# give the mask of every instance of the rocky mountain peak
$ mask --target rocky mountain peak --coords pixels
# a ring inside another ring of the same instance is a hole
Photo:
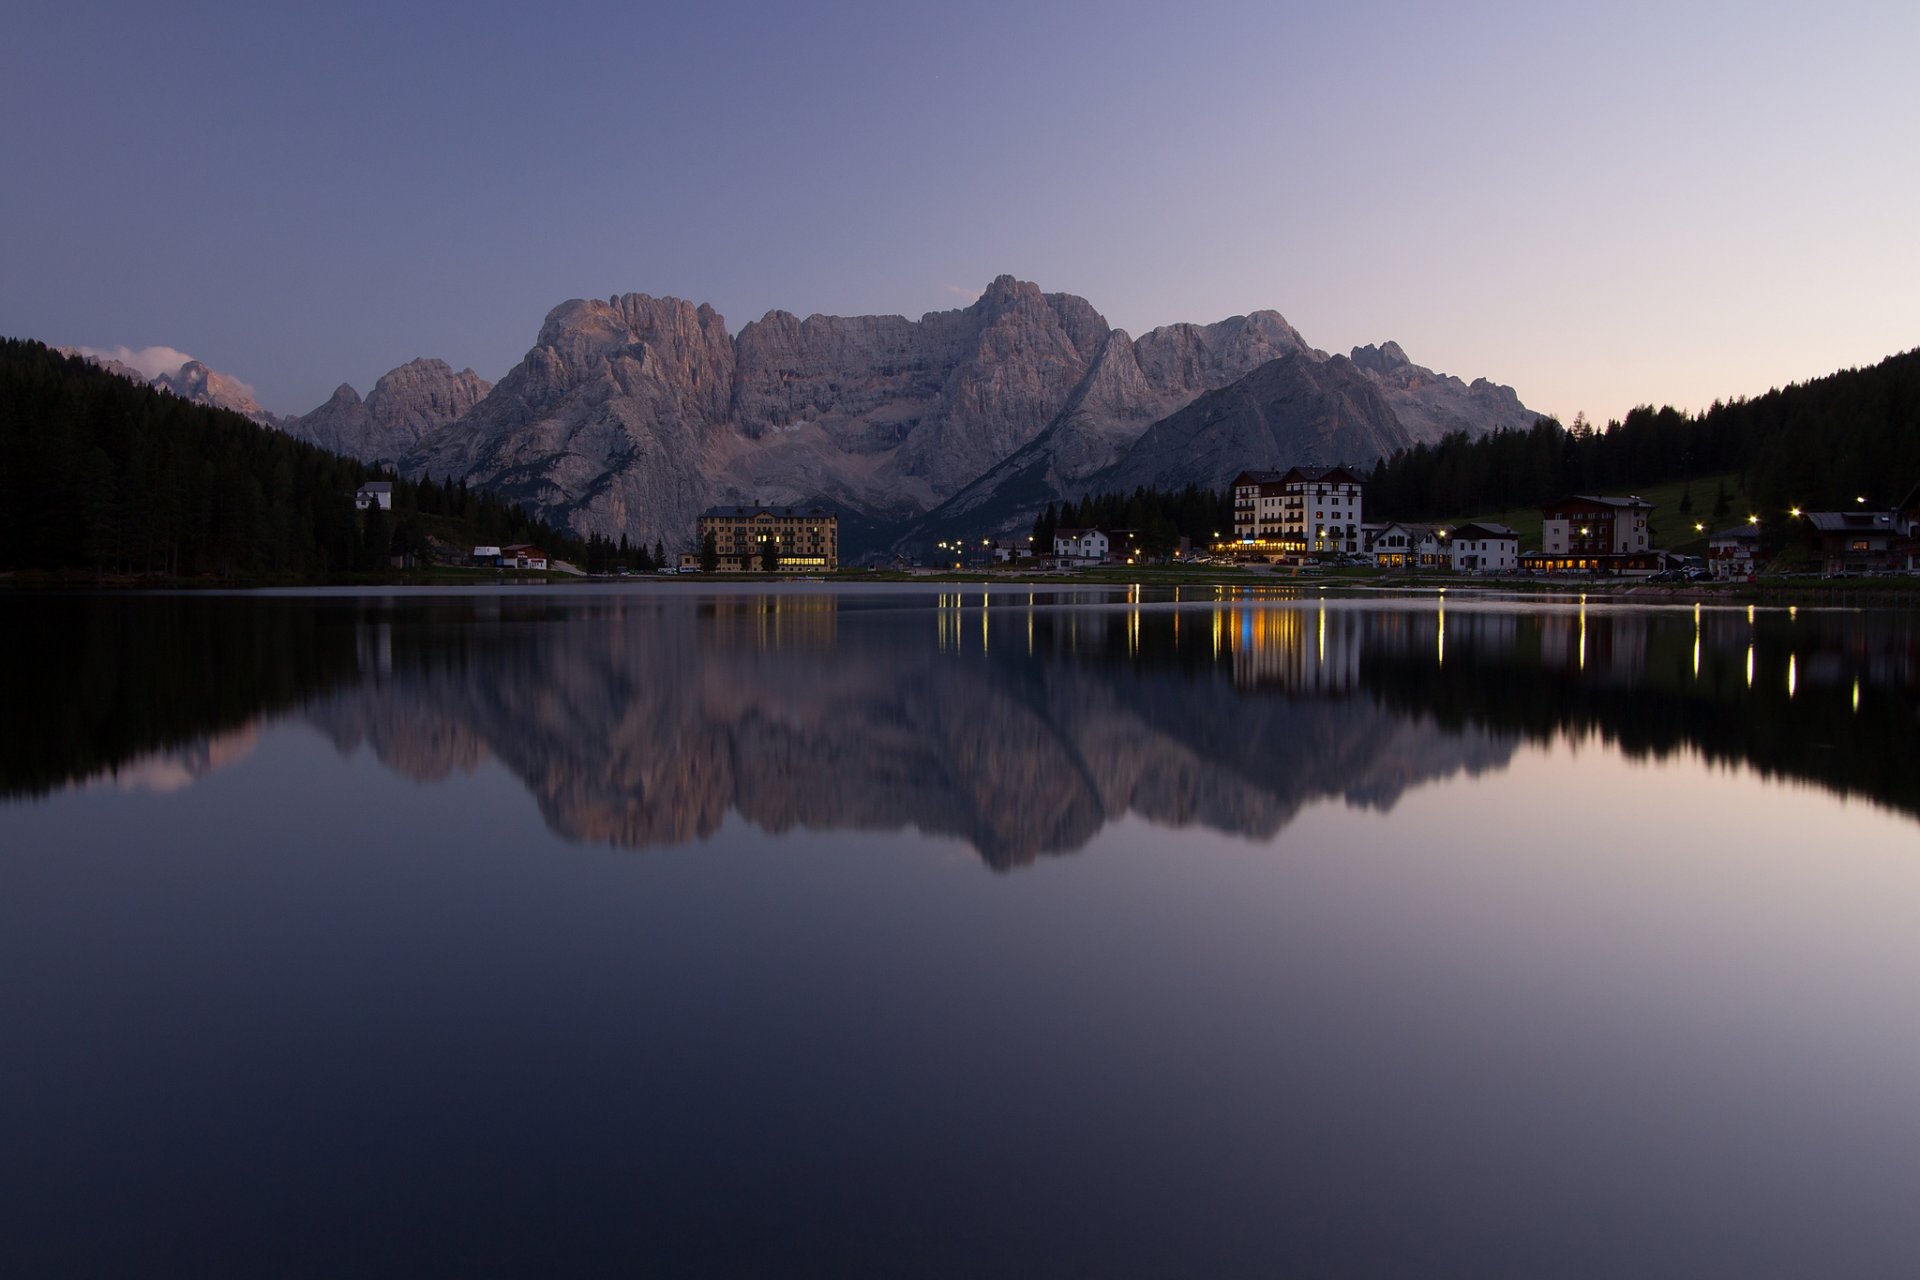
[[[1353,349],[1350,357],[1353,363],[1370,372],[1384,372],[1411,365],[1410,359],[1397,342],[1390,340],[1378,345],[1357,346]]]
[[[327,402],[301,418],[289,420],[285,429],[324,448],[370,461],[394,461],[415,447],[422,437],[471,411],[492,387],[469,368],[456,374],[444,360],[418,358],[383,375],[364,400],[350,384],[341,383]]]

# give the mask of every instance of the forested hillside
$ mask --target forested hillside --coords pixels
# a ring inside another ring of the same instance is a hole
[[[392,554],[427,552],[432,531],[450,545],[532,541],[556,555],[585,560],[587,545],[548,528],[496,497],[469,492],[462,486],[395,480],[393,511],[356,513],[352,494],[378,472],[227,412],[168,395],[33,342],[0,339],[0,568],[179,578],[313,581],[356,571],[384,571]]]
[[[1370,477],[1365,506],[1369,519],[1421,519],[1529,505],[1577,492],[1608,492],[1733,472],[1743,477],[1745,493],[1772,519],[1794,506],[1816,509],[1851,505],[1856,496],[1891,504],[1920,482],[1920,349],[1891,357],[1874,366],[1837,373],[1689,415],[1670,408],[1639,407],[1602,431],[1541,418],[1530,430],[1497,432],[1474,441],[1457,434],[1434,446],[1414,446],[1378,463]]]

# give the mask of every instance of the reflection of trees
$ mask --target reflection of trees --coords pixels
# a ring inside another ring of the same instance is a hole
[[[0,665],[0,707],[4,707],[6,732],[0,734],[0,795],[36,794],[243,726],[261,715],[296,705],[320,690],[358,675],[353,607],[317,608],[312,601],[101,595],[97,596],[13,596],[0,605],[0,625],[7,637],[8,660]]]
[[[1102,592],[982,598],[978,592],[927,599],[794,594],[417,597],[359,600],[102,598],[8,602],[32,641],[6,676],[10,719],[34,731],[7,735],[1,780],[11,792],[41,790],[298,705],[344,751],[366,746],[404,775],[430,782],[494,759],[529,790],[551,827],[569,838],[643,847],[707,837],[734,813],[768,829],[917,829],[965,838],[997,867],[1080,846],[1121,815],[1265,838],[1279,832],[1302,806],[1324,798],[1384,807],[1424,780],[1503,766],[1519,740],[1598,732],[1633,755],[1689,749],[1920,813],[1920,786],[1900,753],[1913,728],[1920,663],[1912,619],[1890,616],[1486,609],[1264,603],[1223,594],[1196,607],[1157,608]],[[172,776],[195,777],[191,751]]]
[[[1164,823],[1269,837],[1309,801],[1333,796],[1384,807],[1422,778],[1503,764],[1510,748],[1480,733],[1450,734],[1359,700],[1247,695],[1186,614],[978,607],[978,598],[946,597],[935,610],[864,610],[827,597],[732,597],[691,607],[638,606],[580,613],[569,625],[538,630],[483,622],[457,629],[394,628],[393,679],[340,694],[310,714],[344,749],[365,741],[393,766],[427,780],[490,753],[530,789],[551,826],[569,837],[640,847],[706,837],[732,812],[768,829],[915,829],[964,837],[997,867],[1082,845],[1107,822],[1129,813]]]

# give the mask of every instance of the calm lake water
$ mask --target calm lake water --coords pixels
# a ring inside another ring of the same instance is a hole
[[[678,584],[602,593],[0,598],[8,646],[0,784],[0,1264],[4,1275],[1914,1276],[1920,1267],[1920,623],[1914,615],[1189,591],[702,591]]]

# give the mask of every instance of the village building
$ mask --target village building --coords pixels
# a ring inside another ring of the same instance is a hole
[[[531,544],[514,544],[501,547],[499,563],[501,567],[545,571],[549,566],[549,559],[545,551]]]
[[[1376,527],[1368,546],[1368,552],[1378,567],[1393,569],[1429,569],[1441,567],[1448,563],[1445,535],[1450,531],[1436,525],[1389,522]]]
[[[1233,480],[1234,545],[1216,549],[1261,557],[1356,554],[1363,550],[1363,482],[1352,470],[1336,467],[1295,467],[1285,472],[1245,471]]]
[[[1895,510],[1862,510],[1853,511],[1810,512],[1805,515],[1819,538],[1822,572],[1830,575],[1888,571],[1907,568],[1911,554],[1907,546],[1909,526]]]
[[[393,484],[389,481],[371,481],[361,485],[355,495],[355,505],[357,510],[363,511],[375,506],[383,510],[391,510],[393,503]]]
[[[1658,571],[1661,559],[1652,545],[1653,532],[1650,517],[1654,505],[1641,497],[1600,497],[1583,495],[1564,498],[1543,506],[1542,550],[1521,557],[1522,566],[1533,572],[1642,575]]]
[[[1721,530],[1709,535],[1707,565],[1711,577],[1719,581],[1747,581],[1755,575],[1761,562],[1761,535],[1757,525],[1748,524]]]
[[[1060,528],[1055,531],[1053,553],[1059,559],[1099,562],[1108,558],[1112,546],[1109,534],[1098,529]]]
[[[764,568],[768,547],[772,548],[777,568],[784,571],[827,572],[838,569],[838,518],[828,509],[761,506],[715,506],[702,513],[696,524],[695,546],[704,546],[708,534],[713,535],[720,572],[753,572]],[[697,552],[682,555],[682,568],[699,568],[701,558]]]
[[[1450,566],[1455,572],[1485,574],[1515,572],[1519,566],[1519,535],[1507,526],[1488,523],[1469,523],[1452,530],[1447,542],[1450,555]]]

